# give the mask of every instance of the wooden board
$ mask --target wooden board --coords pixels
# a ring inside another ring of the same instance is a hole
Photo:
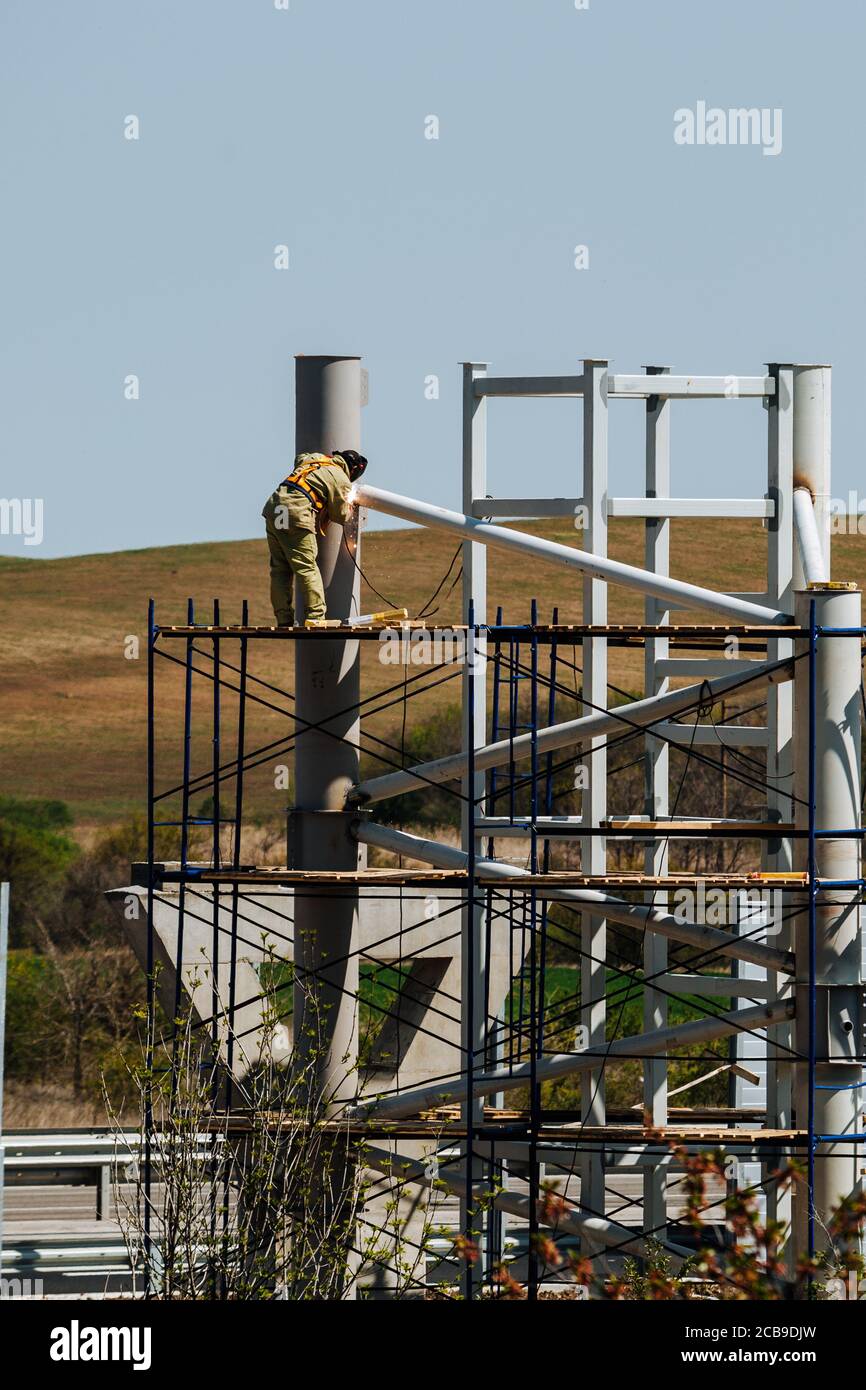
[[[648,875],[637,871],[603,874],[584,874],[568,871],[551,871],[545,874],[528,874],[519,878],[490,880],[478,876],[477,885],[494,886],[500,891],[516,889],[521,890],[543,887],[585,887],[633,889],[715,886],[726,888],[742,888],[759,889],[763,887],[801,889],[808,886],[808,875],[804,873],[773,874],[757,872],[735,873],[711,872],[701,875],[678,873],[663,875]]]
[[[808,1143],[807,1130],[751,1127],[747,1128],[702,1124],[689,1125],[679,1124],[649,1130],[641,1126],[616,1124],[585,1126],[576,1121],[569,1125],[542,1123],[536,1131],[538,1142],[573,1143],[577,1149],[584,1145],[624,1144],[640,1148],[648,1146],[665,1150],[679,1144],[735,1148],[739,1146],[798,1147]],[[334,1119],[326,1128],[359,1140],[374,1138],[456,1138],[465,1136],[466,1131],[454,1107],[444,1107],[438,1111],[392,1121]],[[495,1127],[498,1122],[507,1128],[501,1137],[504,1144],[529,1137],[530,1121],[527,1112],[485,1110],[483,1142],[496,1143]],[[253,1121],[241,1112],[228,1115],[217,1114],[200,1125],[203,1132],[244,1133],[251,1128]],[[299,1125],[284,1115],[274,1115],[273,1129],[290,1131]]]
[[[357,871],[297,870],[276,866],[236,872],[229,870],[198,870],[184,874],[181,870],[167,870],[161,877],[167,882],[180,882],[273,886],[353,886],[370,888],[411,886],[458,883],[468,884],[467,874],[462,870],[369,868]]]
[[[638,821],[613,817],[601,821],[599,829],[609,829],[613,832],[640,836],[649,835],[660,838],[671,835],[692,834],[697,837],[702,835],[728,838],[779,837],[798,835],[808,835],[807,831],[798,832],[793,824],[763,821],[748,822],[688,820]]]
[[[369,868],[352,871],[306,870],[266,866],[250,869],[156,869],[157,882],[263,886],[286,886],[353,887],[370,889],[432,885],[469,886],[469,876],[463,869],[412,868]],[[808,875],[804,873],[727,873],[648,875],[636,871],[610,874],[585,874],[575,871],[552,871],[545,874],[531,874],[507,879],[489,878],[480,873],[475,880],[476,891],[486,887],[499,893],[546,888],[579,887],[630,889],[696,887],[805,889],[808,885]]]

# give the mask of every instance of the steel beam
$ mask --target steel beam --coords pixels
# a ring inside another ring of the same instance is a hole
[[[537,1062],[535,1068],[537,1080],[541,1083],[580,1073],[591,1072],[601,1063],[632,1056],[642,1057],[666,1053],[670,1050],[699,1044],[747,1030],[760,1029],[793,1016],[794,1004],[788,1001],[772,1004],[762,1004],[676,1025],[650,1033],[612,1040],[576,1053],[552,1055]],[[378,1120],[393,1120],[459,1100],[466,1092],[466,1078],[458,1076],[391,1095],[366,1099],[353,1107],[350,1112],[354,1118],[373,1116]],[[530,1076],[530,1063],[522,1063],[509,1068],[496,1069],[473,1079],[473,1092],[477,1097],[527,1086]]]
[[[667,498],[651,497],[608,497],[606,503],[607,517],[674,518],[742,518],[771,519],[775,513],[775,502],[768,498]],[[586,503],[583,497],[529,498],[489,497],[477,494],[466,509],[468,515],[480,519],[497,517],[535,519],[576,515],[578,507]]]
[[[461,1196],[466,1184],[464,1172],[429,1161],[422,1162],[368,1146],[364,1150],[364,1163],[370,1168],[387,1176],[396,1182],[407,1182],[423,1187],[437,1186]],[[555,1227],[558,1234],[573,1234],[594,1245],[615,1246],[624,1253],[644,1257],[649,1253],[646,1242],[631,1229],[606,1218],[589,1215],[568,1203],[557,1211]],[[528,1222],[531,1214],[531,1197],[500,1190],[490,1199],[494,1206]],[[674,1268],[694,1253],[686,1247],[657,1239],[656,1243],[678,1258],[671,1262]]]
[[[730,675],[620,706],[612,710],[605,709],[537,731],[538,755],[564,747],[589,744],[590,740],[631,727],[640,729],[655,725],[697,703],[713,702],[728,693],[747,688],[757,681],[783,682],[791,679],[791,662],[756,663],[750,672],[737,670]],[[468,754],[462,752],[361,782],[349,793],[349,800],[361,804],[375,802],[432,784],[454,781],[464,774]],[[522,734],[511,740],[505,739],[475,750],[475,766],[477,771],[505,765],[530,757],[532,748],[531,735]]]
[[[571,904],[578,908],[602,910],[605,917],[622,925],[658,934],[693,946],[708,954],[717,954],[747,960],[781,971],[791,967],[787,955],[753,940],[741,940],[714,927],[682,922],[650,904],[632,903],[593,889],[540,886],[536,890],[539,898]],[[467,869],[468,855],[458,848],[359,819],[353,826],[353,832],[360,842],[445,868]],[[527,876],[528,871],[507,863],[479,857],[474,864],[478,881],[501,881],[504,889],[509,882]]]
[[[829,573],[825,551],[818,528],[812,496],[806,487],[796,487],[793,491],[793,512],[801,566],[805,585],[825,583],[829,578]]]
[[[475,393],[478,398],[493,397],[580,397],[584,390],[584,378],[580,376],[520,377],[487,377],[486,375],[479,378],[475,386]]]
[[[655,395],[663,395],[668,398],[680,398],[703,399],[716,398],[732,400],[757,397],[764,398],[772,396],[775,390],[775,382],[773,376],[678,376],[668,375],[660,386],[654,375],[643,375],[615,374],[610,378],[610,394],[615,397],[646,398]]]
[[[501,527],[427,503],[361,483],[356,486],[356,497],[359,504],[409,521],[439,529],[514,553],[525,554],[579,571],[594,579],[606,581],[665,598],[681,607],[694,607],[710,610],[740,620],[774,624],[788,621],[788,616],[775,609],[668,577],[656,576],[646,570],[558,543]]]
[[[758,518],[765,520],[774,516],[775,502],[766,498],[677,498],[649,496],[645,498],[614,497],[608,500],[608,515],[613,517],[670,518]]]

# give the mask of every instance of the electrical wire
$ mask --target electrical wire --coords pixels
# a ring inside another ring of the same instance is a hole
[[[462,549],[462,541],[456,549],[442,578],[433,592],[421,607],[417,615],[419,619],[432,616],[439,611],[440,604],[436,609],[428,611],[430,606],[439,594],[451,573],[455,562]],[[373,584],[361,566],[348,544],[344,532],[342,538],[342,542],[353,565],[368,588],[390,608],[397,608],[401,606],[380,592]],[[447,600],[462,575],[462,564],[445,596]]]

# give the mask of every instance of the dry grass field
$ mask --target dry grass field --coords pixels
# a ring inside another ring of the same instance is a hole
[[[3,693],[3,756],[0,762],[0,795],[58,797],[70,804],[80,834],[142,808],[145,786],[145,658],[126,659],[126,637],[138,634],[143,651],[148,596],[156,597],[158,622],[184,621],[186,597],[195,599],[199,621],[207,621],[214,596],[221,600],[223,621],[239,621],[241,599],[249,598],[252,622],[270,623],[266,550],[263,539],[122,552],[53,560],[0,558],[0,665]],[[672,573],[683,579],[730,590],[761,590],[767,535],[758,521],[672,522]],[[361,562],[373,585],[389,598],[416,614],[446,571],[456,545],[450,536],[410,529],[366,533]],[[581,586],[578,574],[491,551],[490,614],[501,603],[507,621],[527,621],[531,597],[537,598],[543,620],[557,604],[562,622],[581,619]],[[182,686],[181,668],[162,661],[159,671],[159,774],[170,783],[179,772]],[[250,662],[255,675],[278,686],[291,687],[292,659],[289,643],[256,643]],[[196,675],[193,766],[202,772],[210,765],[210,680]],[[292,719],[262,705],[250,706],[247,747],[256,747],[289,735]],[[838,536],[834,542],[834,576],[866,582],[866,537]],[[611,524],[610,555],[642,566],[643,524],[622,519]],[[274,755],[249,781],[251,804],[266,816],[286,801],[273,787]],[[364,697],[401,681],[400,668],[380,664],[375,644],[364,645]],[[642,691],[642,658],[635,651],[611,655],[611,682],[634,693]],[[610,590],[610,621],[640,621],[641,598],[622,588]],[[457,697],[457,683],[445,683],[416,701],[409,719],[426,716]],[[402,712],[399,701],[367,724],[377,734],[399,744]],[[566,520],[532,524],[539,534],[576,546],[581,539]],[[435,615],[435,623],[459,621],[460,585]],[[234,697],[225,693],[225,737],[234,737]],[[252,688],[285,711],[287,703],[260,687]],[[374,609],[382,604],[365,586],[362,603]]]

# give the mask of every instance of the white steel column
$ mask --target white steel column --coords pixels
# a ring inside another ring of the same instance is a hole
[[[831,469],[831,370],[829,366],[798,364],[793,367],[793,487],[807,487],[812,496],[817,529],[823,545],[826,577],[831,577],[830,531]],[[806,583],[798,548],[794,555],[794,588],[803,590]]]
[[[646,497],[668,497],[670,493],[670,400],[662,396],[650,396],[646,403]],[[653,821],[669,814],[669,744],[648,733],[645,738],[645,814]],[[643,1061],[643,1089],[644,1123],[656,1129],[667,1125],[667,1063],[663,1058]],[[643,1173],[644,1228],[663,1241],[666,1221],[666,1167],[647,1167]],[[645,524],[645,568],[668,576],[670,571],[670,520],[666,518],[647,518]],[[646,637],[644,696],[666,693],[669,687],[668,677],[657,673],[655,662],[669,658],[669,640],[665,637]],[[668,1026],[668,996],[645,984],[643,1002],[643,1030],[648,1033]],[[667,939],[648,931],[644,937],[643,960],[645,978],[660,975],[667,969],[668,955]],[[646,843],[644,868],[647,874],[664,875],[668,870],[668,841],[658,840]],[[645,622],[649,625],[667,625],[671,614],[665,601],[649,595],[645,601]],[[668,894],[657,890],[645,893],[645,901],[666,908]],[[667,366],[645,366],[648,375],[661,375],[671,370]]]
[[[583,436],[583,501],[588,513],[584,547],[593,554],[607,556],[608,443],[607,360],[584,359]],[[588,1046],[604,1045],[606,1029],[606,920],[582,912],[581,916],[581,1022],[588,1030]],[[589,782],[581,797],[584,822],[596,828],[607,815],[607,755],[605,738],[592,738],[584,748],[583,765]],[[583,666],[582,693],[593,709],[607,708],[607,643],[604,637],[590,637],[583,640],[582,653]],[[603,1153],[595,1151],[580,1158],[581,1202],[586,1210],[603,1218],[605,1212],[605,1187]],[[585,1125],[605,1124],[605,1093],[604,1072],[602,1068],[586,1073],[581,1082],[581,1115]],[[605,625],[608,611],[606,582],[587,576],[583,583],[583,623]],[[604,873],[606,869],[606,840],[602,836],[581,836],[581,865],[584,872]],[[586,1253],[595,1254],[600,1250],[587,1239]]]
[[[768,600],[792,612],[794,551],[792,492],[793,466],[793,367],[789,364],[769,364],[769,370],[776,380],[776,393],[768,399],[768,494],[775,504],[775,516],[768,523]],[[767,689],[767,790],[768,819],[788,823],[793,822],[793,683]],[[792,1026],[787,1023],[767,1032],[767,1060],[759,1066],[755,1059],[747,1060],[750,1038],[741,1052],[747,1068],[766,1075],[758,1103],[766,1103],[767,1127],[792,1128],[792,1068],[785,1060],[794,1041]],[[788,837],[763,843],[762,866],[769,872],[789,872],[793,866],[793,841]],[[787,998],[792,984],[787,976],[739,962],[735,970],[738,976],[751,976],[768,982],[770,998]],[[781,904],[783,910],[775,912],[768,944],[784,950],[792,949],[793,931],[790,904]],[[771,1181],[766,1190],[767,1216],[791,1225],[791,1192],[780,1193],[777,1184]],[[783,659],[793,655],[793,643],[789,638],[768,642],[768,658]],[[738,1105],[752,1104],[752,1097],[739,1077],[735,1079],[735,1098]],[[775,1164],[764,1165],[764,1177],[769,1177],[774,1166],[781,1166],[781,1155]],[[789,1244],[789,1259],[794,1248]]]
[[[815,662],[815,710],[810,720],[809,659],[798,662],[795,694],[797,825],[807,828],[810,791],[810,755],[814,757],[814,814],[816,831],[856,831],[861,827],[861,636],[818,635]],[[816,903],[815,960],[815,1055],[814,1127],[816,1136],[854,1135],[861,1131],[860,1114],[863,1067],[857,1059],[862,1052],[862,945],[860,891],[849,886],[819,890]],[[827,1138],[815,1149],[815,1249],[828,1247],[827,1225],[842,1198],[858,1190],[864,1148],[852,1141]],[[861,592],[839,587],[796,594],[798,621],[807,626],[812,602],[819,628],[860,628]],[[815,840],[815,869],[819,881],[849,883],[861,877],[861,841],[850,836]],[[798,916],[795,932],[797,1009],[802,1010],[796,1025],[797,1054],[807,1056],[810,1042],[810,928],[807,914]],[[805,1128],[809,1111],[808,1067],[802,1061],[796,1069],[795,1096],[797,1126]],[[795,1197],[795,1239],[798,1253],[806,1248],[808,1212],[802,1185]],[[797,868],[808,866],[808,841],[796,840]]]
[[[476,899],[475,884],[470,882],[466,904],[462,912],[461,983],[464,1035],[473,1051],[472,1066],[476,1072],[484,1068],[486,1032],[485,989],[487,974],[484,898]],[[462,495],[464,513],[471,514],[473,501],[485,495],[487,488],[486,438],[486,398],[476,395],[475,383],[486,376],[487,364],[468,362],[463,364]],[[463,729],[475,748],[483,747],[487,739],[486,685],[486,639],[482,637],[476,643],[469,632],[463,680]],[[487,547],[466,539],[463,544],[463,617],[468,622],[471,604],[476,624],[487,623]],[[475,819],[484,814],[485,772],[480,770],[471,779],[465,774],[461,781],[461,840],[464,851],[481,855],[482,843],[475,830]],[[463,1121],[483,1122],[484,1097],[477,1097],[463,1101]],[[479,1282],[483,1271],[482,1218],[478,1218],[475,1233],[481,1251],[473,1272]],[[470,661],[474,669],[471,710],[468,674]],[[481,1167],[469,1157],[467,1161],[472,1163],[474,1180],[481,1177]],[[465,1197],[461,1201],[461,1229],[466,1229]],[[467,1055],[463,1062],[467,1069],[471,1061]]]

